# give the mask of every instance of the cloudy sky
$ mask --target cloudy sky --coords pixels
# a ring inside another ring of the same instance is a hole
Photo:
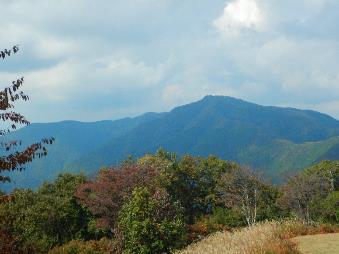
[[[195,101],[208,94],[233,96],[265,105],[279,105],[315,109],[339,118],[339,0],[127,0],[0,0],[2,12],[0,19],[0,33],[1,49],[17,44],[21,47],[20,54],[1,62],[0,81],[2,86],[19,76],[26,76],[24,91],[32,97],[30,102],[19,105],[19,110],[34,122],[45,122],[69,119],[88,121],[134,116],[147,111],[166,111],[175,106]]]

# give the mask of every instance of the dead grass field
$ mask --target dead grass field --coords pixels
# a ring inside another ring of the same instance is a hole
[[[236,231],[232,233],[228,232],[218,232],[206,238],[199,242],[192,244],[185,249],[179,252],[178,254],[264,254],[268,253],[281,254],[291,254],[298,253],[295,248],[295,245],[282,237],[282,233],[289,232],[291,227],[294,228],[294,223],[291,223],[282,229],[281,223],[269,222],[271,223],[263,223]]]
[[[298,250],[303,254],[339,254],[339,233],[335,234],[328,234],[314,235],[302,236],[294,238],[293,240],[298,246]]]
[[[333,234],[339,231],[339,228],[325,225],[313,226],[308,226],[297,221],[286,221],[282,222],[272,222],[260,223],[254,226],[237,230],[234,232],[219,232],[209,236],[202,240],[192,244],[176,254],[301,254],[339,254],[339,234]]]

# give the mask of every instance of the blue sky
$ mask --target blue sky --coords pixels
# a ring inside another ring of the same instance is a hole
[[[339,0],[333,0],[180,0],[48,0],[0,0],[3,12],[0,18],[1,29],[0,38],[2,49],[18,43],[21,47],[20,54],[1,62],[0,79],[2,87],[18,76],[26,76],[24,90],[32,97],[30,102],[18,105],[18,109],[34,122],[45,122],[69,119],[88,121],[134,116],[149,111],[166,111],[176,106],[197,100],[208,94],[233,96],[261,104],[298,107],[318,110],[339,118],[339,25]]]

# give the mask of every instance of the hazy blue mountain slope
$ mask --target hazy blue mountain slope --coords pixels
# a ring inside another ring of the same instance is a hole
[[[121,136],[114,138],[94,153],[88,154],[72,164],[75,167],[80,165],[84,168],[94,168],[114,164],[123,159],[129,154],[140,156],[148,152],[153,153],[160,147],[182,154],[186,153],[203,156],[214,154],[226,159],[257,166],[269,171],[280,170],[275,159],[279,160],[279,153],[272,150],[275,146],[288,148],[289,146],[274,140],[286,140],[296,146],[290,145],[297,149],[302,149],[297,145],[306,142],[314,142],[324,140],[339,134],[339,126],[338,121],[326,115],[312,111],[288,108],[266,107],[228,97],[219,97],[209,96],[198,102],[176,108],[161,118],[146,122]],[[251,151],[251,147],[256,147],[261,153]]]
[[[25,171],[19,172],[13,172],[9,175],[12,176],[12,183],[7,183],[1,188],[7,190],[17,186],[34,187],[39,185],[42,181],[53,178],[62,171],[80,171],[81,167],[70,167],[73,161],[81,158],[83,155],[95,150],[104,145],[107,141],[114,137],[120,136],[142,123],[161,116],[162,114],[149,113],[133,119],[129,118],[113,121],[103,121],[88,123],[73,121],[66,121],[55,123],[37,123],[21,129],[7,137],[8,139],[19,140],[23,141],[23,147],[34,142],[38,141],[42,138],[47,137],[54,137],[56,142],[52,145],[47,147],[49,152],[48,156],[43,158],[34,160],[31,164],[28,164]]]
[[[197,102],[178,107],[167,113],[150,113],[134,118],[128,118],[115,121],[104,121],[92,123],[84,123],[69,121],[57,123],[41,124],[35,124],[17,131],[14,136],[30,142],[39,138],[52,136],[56,138],[56,142],[50,147],[48,157],[43,159],[34,161],[25,172],[16,173],[14,179],[18,186],[35,186],[43,181],[54,177],[63,170],[74,171],[83,170],[90,174],[96,171],[99,167],[113,165],[124,159],[130,154],[137,156],[155,152],[159,147],[181,154],[189,154],[205,156],[212,154],[219,156],[224,159],[232,160],[258,168],[262,169],[274,177],[280,176],[282,172],[301,168],[309,165],[319,160],[328,158],[339,159],[339,139],[334,137],[339,136],[339,121],[327,115],[313,111],[274,107],[262,106],[230,97],[216,96],[208,96]],[[16,185],[6,185],[8,189]]]

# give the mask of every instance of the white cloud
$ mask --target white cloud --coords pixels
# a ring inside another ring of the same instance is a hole
[[[38,70],[30,71],[24,74],[25,78],[25,89],[31,94],[33,98],[42,100],[51,101],[62,101],[72,96],[71,90],[75,89],[74,84],[77,84],[78,73],[75,67],[75,63],[70,61],[66,61],[51,67]],[[41,99],[41,95],[43,96]]]
[[[318,90],[327,89],[335,93],[339,93],[339,83],[338,72],[339,64],[337,60],[339,56],[339,47],[335,42],[328,40],[308,39],[308,40],[280,37],[266,41],[262,45],[249,47],[247,50],[249,56],[247,59],[236,57],[239,65],[243,66],[243,70],[254,78],[259,78],[263,80],[279,83],[283,89],[292,92],[300,92],[311,87],[310,92],[314,92]]]
[[[159,63],[155,65],[148,65],[143,62],[134,62],[126,58],[120,59],[108,58],[106,57],[101,59],[95,60],[85,59],[89,62],[83,62],[76,60],[67,60],[51,67],[31,71],[24,73],[26,83],[29,83],[28,91],[34,95],[41,94],[45,94],[45,99],[59,101],[68,100],[76,96],[81,96],[83,93],[86,96],[90,94],[111,93],[116,89],[122,89],[149,88],[158,85],[167,74],[170,63],[170,61],[163,63]],[[11,73],[2,73],[2,75],[7,81]]]
[[[75,42],[71,40],[64,38],[54,38],[50,36],[39,35],[37,39],[35,44],[33,48],[33,54],[42,59],[53,59],[62,57],[66,57],[71,55],[76,51],[77,47]]]
[[[257,0],[235,0],[235,1],[228,3],[224,9],[223,15],[214,21],[214,26],[220,31],[227,36],[230,35],[236,35],[243,29],[250,29],[258,31],[262,29],[264,20],[263,14],[256,1]]]
[[[334,100],[336,101],[329,101],[315,105],[308,105],[304,108],[312,108],[321,112],[325,112],[333,116],[334,117],[339,120],[339,114],[338,110],[339,106],[339,100]]]
[[[182,86],[176,85],[167,85],[162,92],[162,96],[161,98],[165,104],[173,106],[174,105],[180,103],[182,103],[182,100],[184,96],[184,92]]]
[[[313,106],[317,103],[323,103],[329,100],[333,100],[335,96],[339,96],[339,44],[337,43],[339,35],[332,27],[332,23],[339,18],[333,11],[339,3],[331,0],[316,0],[308,1],[302,0],[298,1],[292,0],[281,1],[277,0],[261,0],[251,1],[253,10],[257,10],[258,19],[250,19],[251,15],[244,15],[252,22],[237,22],[231,15],[245,5],[246,1],[238,0],[226,4],[223,16],[213,22],[221,32],[220,44],[226,55],[235,66],[234,70],[240,73],[241,79],[238,83],[237,87],[233,86],[239,97],[246,98],[251,92],[251,99],[264,104],[279,103],[278,100],[296,105],[302,102],[309,105],[313,99]],[[251,86],[251,90],[243,88],[252,83],[259,86]],[[250,29],[261,32],[259,33],[246,33]],[[238,36],[226,36],[235,34]]]
[[[168,110],[174,106],[196,100],[207,94],[223,94],[251,100],[262,104],[311,105],[324,105],[328,101],[334,101],[339,95],[339,35],[337,27],[339,2],[335,0],[220,0],[213,1],[143,0],[92,1],[88,0],[52,0],[47,2],[42,0],[1,1],[5,11],[0,18],[2,29],[0,40],[3,48],[19,43],[22,49],[17,56],[8,58],[1,67],[0,80],[4,85],[19,75],[26,75],[25,89],[32,99],[24,111],[38,117],[31,120],[61,120],[67,118],[87,120],[129,115],[134,115],[143,110]],[[95,103],[85,109],[92,97]],[[91,110],[97,114],[86,114]]]
[[[120,59],[113,59],[106,61],[97,61],[94,65],[99,63],[103,64],[103,68],[97,70],[97,75],[103,75],[109,77],[113,80],[118,81],[113,83],[120,83],[120,85],[127,85],[130,87],[147,87],[159,84],[165,75],[168,68],[169,68],[170,62],[160,63],[151,66],[141,61],[137,62],[132,62],[131,60],[124,58]]]

